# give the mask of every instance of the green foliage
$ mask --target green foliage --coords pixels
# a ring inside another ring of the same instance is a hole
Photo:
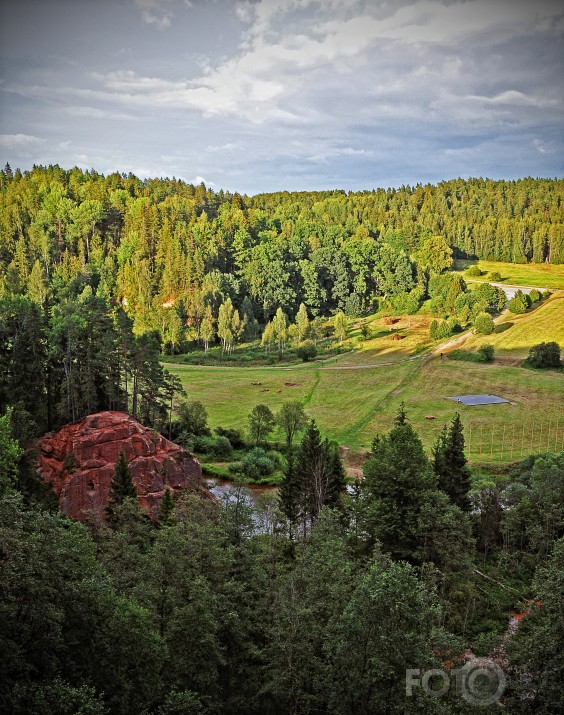
[[[466,465],[467,461],[464,451],[465,443],[460,416],[457,412],[449,428],[445,426],[438,438],[433,449],[433,467],[438,479],[438,487],[447,494],[451,502],[462,510],[468,512],[471,506],[469,497],[470,485],[470,471]]]
[[[541,294],[537,289],[533,288],[529,293],[528,296],[532,304],[540,301],[541,299]]]
[[[227,438],[234,449],[240,449],[245,447],[245,442],[242,434],[240,430],[229,428],[216,427],[215,431],[217,435]]]
[[[19,471],[19,461],[24,451],[13,436],[12,423],[13,408],[8,407],[5,414],[0,417],[0,497],[13,490],[17,483]]]
[[[428,491],[435,488],[436,478],[425,454],[421,442],[402,409],[396,419],[396,424],[388,434],[376,437],[369,457],[364,466],[364,479],[362,485],[365,529],[369,535],[369,544],[379,540],[385,550],[398,559],[413,559],[418,539],[417,519]]]
[[[194,436],[179,440],[184,443],[190,451],[205,455],[211,459],[227,460],[231,458],[233,454],[233,447],[228,437],[219,434],[215,436],[206,435],[200,436]]]
[[[495,349],[493,345],[489,344],[484,344],[478,348],[477,353],[479,357],[480,362],[486,363],[493,362],[495,355]]]
[[[263,404],[259,404],[254,407],[250,414],[248,419],[249,431],[250,436],[257,446],[266,440],[273,430],[275,425],[275,418],[269,407]]]
[[[466,270],[465,275],[470,278],[476,278],[481,276],[482,272],[477,265],[472,266]]]
[[[294,438],[297,433],[303,430],[307,423],[307,416],[301,402],[296,400],[284,402],[276,416],[276,422],[285,435],[287,448],[291,450]]]
[[[478,334],[489,335],[493,333],[495,328],[495,325],[492,318],[490,314],[485,312],[481,312],[476,318],[474,322],[474,332]]]
[[[305,362],[307,362],[313,359],[317,356],[317,348],[312,340],[304,340],[298,347],[296,351],[296,355]]]
[[[508,302],[507,306],[510,312],[517,314],[523,314],[530,307],[531,303],[529,296],[525,294],[520,290],[518,290],[513,298]]]
[[[560,347],[556,342],[544,342],[533,346],[530,350],[527,361],[533,368],[556,368],[560,367],[561,352]]]
[[[209,436],[210,432],[207,422],[208,418],[208,414],[204,405],[199,400],[184,401],[179,404],[177,408],[178,422],[178,431],[187,433],[188,435],[203,436]]]
[[[436,330],[436,338],[440,340],[446,339],[452,335],[452,330],[450,325],[448,321],[442,321],[438,326]]]
[[[259,481],[261,478],[272,475],[281,466],[281,462],[279,453],[272,451],[266,451],[260,447],[255,447],[244,455],[242,459],[238,462],[231,464],[229,468],[231,472],[238,474],[253,481]]]
[[[503,279],[498,271],[492,271],[488,273],[488,281],[495,282],[499,282]]]
[[[119,507],[123,505],[126,500],[130,500],[136,504],[138,499],[137,492],[127,458],[124,451],[121,451],[114,468],[114,475],[111,483],[106,510],[109,523],[115,526],[118,520],[118,513]]]

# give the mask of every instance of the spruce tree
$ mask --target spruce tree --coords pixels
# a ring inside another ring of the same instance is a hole
[[[170,487],[166,487],[164,496],[162,498],[159,510],[159,516],[158,520],[161,527],[171,525],[173,522],[173,518],[175,507],[173,495]]]
[[[339,450],[339,445],[335,442],[329,443],[326,439],[326,450],[328,465],[328,478],[325,501],[325,505],[334,508],[339,506],[341,502],[341,495],[346,491],[346,474]]]
[[[281,511],[282,510],[289,522],[289,534],[291,540],[293,537],[294,529],[301,515],[302,491],[302,484],[300,474],[296,467],[296,457],[290,449],[287,455],[287,464],[282,482],[281,481],[278,494]]]
[[[371,455],[365,464],[362,488],[364,508],[365,531],[369,534],[372,545],[377,539],[394,558],[412,560],[418,543],[418,520],[420,511],[430,490],[435,488],[436,478],[425,454],[420,438],[408,422],[403,404],[390,433],[374,440]]]
[[[438,477],[438,487],[447,494],[452,502],[464,511],[470,511],[471,506],[469,497],[471,472],[466,465],[467,461],[464,451],[465,442],[463,432],[463,426],[458,412],[453,419],[451,425],[447,431],[446,424],[439,436],[433,450],[434,462],[434,470]]]
[[[116,521],[118,508],[122,505],[126,499],[134,499],[137,504],[137,491],[132,476],[131,470],[124,451],[122,450],[115,465],[113,478],[110,486],[109,501],[106,510],[108,517],[108,521],[111,523]]]

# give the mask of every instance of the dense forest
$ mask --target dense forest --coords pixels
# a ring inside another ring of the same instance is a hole
[[[141,181],[133,175],[104,175],[74,169],[66,171],[57,166],[37,167],[23,174],[6,166],[0,177],[0,293],[28,294],[40,303],[51,297],[56,303],[65,295],[77,296],[88,286],[96,293],[121,302],[135,321],[135,332],[160,329],[165,342],[173,342],[183,324],[199,326],[209,305],[217,316],[217,301],[228,296],[239,310],[247,297],[246,312],[266,323],[280,307],[293,316],[302,302],[313,316],[339,310],[371,307],[375,298],[408,292],[425,285],[425,274],[433,259],[424,248],[424,241],[439,235],[458,256],[517,262],[564,263],[564,181],[529,178],[513,182],[476,179],[447,181],[439,184],[347,194],[343,191],[265,194],[247,197],[167,179]]]
[[[288,459],[280,495],[266,494],[253,505],[239,484],[220,503],[191,494],[163,500],[156,524],[139,509],[126,460],[117,462],[106,522],[93,518],[82,525],[55,511],[46,494],[0,480],[0,650],[1,710],[9,715],[254,715],[333,713],[337,715],[463,715],[499,711],[498,696],[509,713],[554,715],[562,711],[562,577],[564,570],[563,454],[530,457],[505,476],[471,475],[465,463],[463,427],[457,416],[445,427],[429,459],[403,408],[388,433],[376,435],[365,466],[365,479],[346,493],[340,459],[310,421]],[[482,684],[469,676],[483,661],[477,660],[460,677],[450,674],[448,693],[441,678],[420,683],[425,671],[462,667],[470,645],[476,656],[494,655],[505,671],[502,684],[492,675]],[[17,475],[19,453],[6,417],[0,418],[1,466]],[[518,633],[506,634],[510,611],[517,606],[524,610]],[[413,686],[406,693],[406,670]]]

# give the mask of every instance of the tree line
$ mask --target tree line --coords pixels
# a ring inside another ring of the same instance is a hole
[[[253,332],[254,320],[267,325],[279,309],[294,317],[303,303],[311,317],[343,311],[351,316],[374,306],[374,300],[395,298],[416,306],[428,296],[429,273],[450,266],[452,254],[513,262],[564,262],[564,235],[561,209],[563,181],[531,178],[512,182],[471,179],[364,192],[286,192],[246,197],[170,179],[141,180],[134,176],[115,173],[105,176],[92,171],[64,170],[57,166],[39,167],[24,173],[6,166],[0,175],[0,295],[28,295],[39,304],[78,297],[85,288],[123,306],[133,321],[136,334],[158,330],[163,344],[175,349],[187,329],[209,344],[213,328],[228,352],[246,317],[246,329]],[[242,323],[229,327],[229,316],[219,324],[219,308],[229,300]]]

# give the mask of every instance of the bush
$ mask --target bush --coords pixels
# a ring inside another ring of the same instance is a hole
[[[530,350],[527,362],[530,366],[537,368],[555,368],[560,367],[561,353],[560,346],[555,342],[544,342],[533,346]]]
[[[451,336],[452,332],[450,327],[447,321],[442,321],[438,327],[437,332],[437,339],[443,340]]]
[[[191,451],[201,453],[212,459],[230,459],[233,455],[233,448],[229,440],[224,436],[219,435],[214,437],[208,436],[192,436],[187,442],[188,447]]]
[[[474,277],[479,277],[482,275],[482,271],[477,267],[479,266],[474,265],[469,268],[466,272],[466,276],[473,278]]]
[[[512,300],[507,305],[508,309],[515,314],[520,314],[525,313],[531,304],[531,300],[528,295],[524,294],[521,290],[518,290]]]
[[[437,320],[432,320],[430,324],[429,333],[431,339],[436,340],[438,336],[437,334],[438,332],[439,324]]]
[[[541,300],[541,296],[540,292],[536,289],[533,288],[529,293],[529,298],[531,302],[532,304]]]
[[[502,279],[500,273],[497,271],[493,271],[488,274],[488,280],[496,282],[500,282]]]
[[[489,344],[485,344],[479,348],[477,352],[481,362],[491,362],[494,360],[495,350],[493,345]]]
[[[296,351],[297,356],[305,362],[315,358],[317,354],[317,349],[315,345],[312,340],[304,340],[299,346]]]
[[[551,291],[547,290],[545,291],[543,291],[541,295],[542,299],[542,300],[546,300],[551,297],[552,294]]]
[[[217,427],[215,431],[217,435],[227,438],[234,449],[240,449],[244,448],[246,444],[243,437],[241,432],[239,430],[227,428]]]
[[[234,473],[240,474],[249,479],[257,480],[274,473],[281,465],[280,455],[274,451],[267,451],[259,447],[255,447],[244,455],[241,460],[230,465],[229,470]]]
[[[474,332],[478,334],[489,335],[494,332],[495,326],[493,319],[489,313],[484,312],[478,315],[474,323]]]

